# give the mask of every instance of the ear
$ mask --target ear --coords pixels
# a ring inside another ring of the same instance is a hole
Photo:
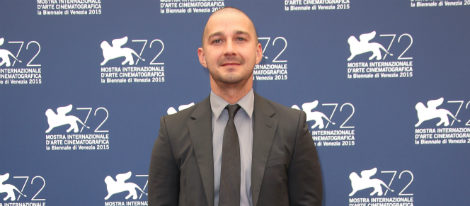
[[[199,47],[197,51],[198,55],[198,58],[200,63],[203,67],[207,68],[207,64],[205,59],[205,55],[204,51],[202,47],[201,47],[200,48]]]
[[[262,47],[260,43],[257,43],[256,54],[256,64],[259,64],[262,59],[262,55],[263,55],[262,51]]]

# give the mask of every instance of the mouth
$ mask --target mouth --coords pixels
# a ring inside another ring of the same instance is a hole
[[[221,66],[236,66],[240,65],[240,63],[234,62],[224,62],[226,63],[222,63]]]

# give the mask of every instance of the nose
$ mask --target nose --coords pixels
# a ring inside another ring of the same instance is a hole
[[[229,56],[233,55],[235,54],[235,50],[233,41],[231,40],[227,40],[225,46],[225,48],[224,55]]]

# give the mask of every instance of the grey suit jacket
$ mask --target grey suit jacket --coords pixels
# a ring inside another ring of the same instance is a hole
[[[251,182],[253,206],[286,206],[291,205],[320,206],[322,199],[322,181],[320,167],[316,150],[307,126],[305,112],[291,109],[263,98],[255,93],[253,121],[253,149]],[[212,115],[209,98],[206,99],[190,108],[161,118],[159,136],[155,142],[151,157],[149,176],[148,200],[150,206],[176,205],[183,206],[214,206],[214,173],[211,117]]]

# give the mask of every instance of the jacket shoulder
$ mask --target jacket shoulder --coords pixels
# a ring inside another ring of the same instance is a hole
[[[185,109],[181,110],[176,113],[164,116],[161,119],[161,124],[164,124],[166,128],[172,128],[172,130],[179,130],[183,128],[186,124],[189,121],[193,118],[198,117],[209,115],[209,117],[211,116],[211,112],[209,100],[207,97],[206,99],[192,106]]]
[[[192,114],[197,107],[199,105],[197,104],[173,114],[163,116],[160,121],[161,121],[162,125],[163,123],[167,129],[178,129],[176,130],[182,129],[180,128],[186,124],[182,124],[188,121],[191,117]]]

